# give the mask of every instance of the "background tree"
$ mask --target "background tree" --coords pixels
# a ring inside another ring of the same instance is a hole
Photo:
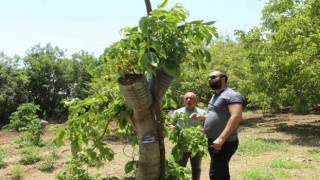
[[[13,57],[13,58],[6,56],[2,51],[0,54],[0,126],[9,123],[9,117],[17,108],[20,104],[28,101],[30,92],[27,87],[29,82],[28,76],[23,68],[19,68],[19,57]]]
[[[24,64],[27,69],[27,73],[30,80],[29,88],[31,92],[31,96],[34,102],[40,106],[42,116],[59,119],[61,116],[66,114],[66,110],[63,106],[62,100],[71,97],[85,97],[86,95],[82,88],[86,89],[86,82],[90,80],[90,74],[86,71],[86,67],[90,61],[93,66],[97,60],[91,55],[85,52],[76,53],[72,56],[72,60],[65,58],[65,51],[61,50],[57,47],[53,47],[49,44],[42,48],[39,44],[28,50],[26,57],[24,57]]]
[[[249,98],[253,103],[272,111],[277,111],[281,108],[288,107],[293,107],[294,112],[301,113],[307,113],[311,110],[319,106],[320,96],[316,91],[320,88],[318,80],[320,76],[319,65],[319,42],[320,38],[319,33],[320,29],[319,12],[320,7],[318,0],[301,0],[297,1],[285,0],[270,0],[265,9],[264,7],[262,21],[263,19],[262,27],[253,29],[246,33],[239,31],[240,39],[248,53],[248,59],[251,65],[252,72],[255,76],[251,78],[255,87],[251,87]]]

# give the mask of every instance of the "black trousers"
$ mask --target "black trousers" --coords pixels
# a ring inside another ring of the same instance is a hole
[[[201,166],[202,156],[198,153],[193,157],[191,157],[191,152],[184,152],[181,160],[179,160],[178,164],[181,166],[186,167],[189,158],[190,158],[192,173],[192,180],[198,180],[200,179],[201,171]]]
[[[210,165],[209,176],[211,180],[230,180],[229,166],[229,162],[231,158],[238,148],[239,142],[238,140],[232,141],[225,141],[220,150],[216,150],[212,147],[210,147],[215,139],[210,139],[209,137],[208,142],[208,148],[211,159]]]

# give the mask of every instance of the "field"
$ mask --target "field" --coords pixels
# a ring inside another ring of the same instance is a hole
[[[301,115],[283,114],[270,117],[263,117],[259,114],[245,113],[239,128],[240,145],[237,152],[233,157],[230,163],[230,171],[232,179],[289,179],[320,180],[320,115]],[[57,158],[54,162],[52,171],[46,172],[39,170],[44,160],[53,149],[51,146],[45,146],[41,148],[40,155],[40,161],[33,164],[26,165],[21,162],[21,155],[17,144],[13,143],[13,140],[22,133],[0,131],[0,149],[4,150],[7,154],[3,160],[3,164],[0,170],[0,180],[11,179],[15,178],[17,173],[21,173],[22,179],[31,180],[51,180],[55,179],[56,174],[63,169],[62,164],[69,160],[71,152],[69,146],[64,146],[56,151]],[[107,177],[116,176],[121,178],[125,176],[124,169],[124,164],[133,158],[138,159],[138,149],[134,149],[129,145],[124,144],[116,139],[108,140],[109,147],[115,151],[115,159],[111,162],[106,162],[104,167],[97,171],[91,167],[87,169],[90,174],[100,173],[102,177]],[[59,125],[53,124],[46,127],[45,134],[41,136],[46,142],[50,142],[54,138],[54,133]],[[208,179],[209,157],[205,157],[202,163],[202,172],[201,179]],[[166,153],[169,157],[172,145],[166,140]],[[16,167],[21,167],[20,172]]]

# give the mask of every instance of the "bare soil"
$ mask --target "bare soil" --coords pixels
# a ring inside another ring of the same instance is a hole
[[[311,167],[296,169],[285,169],[292,174],[293,179],[301,180],[299,179],[309,180],[320,179],[320,162],[319,158],[314,158],[309,154],[313,152],[317,153],[319,157],[320,149],[320,115],[301,115],[283,114],[270,117],[263,117],[259,114],[245,114],[239,128],[239,137],[240,141],[250,138],[280,141],[287,141],[291,144],[286,152],[274,151],[269,152],[256,156],[244,156],[236,153],[231,160],[230,165],[230,171],[232,179],[241,179],[241,172],[251,167],[266,168],[271,159],[280,157],[301,163],[310,164]],[[71,158],[70,146],[64,146],[58,150],[59,159],[55,162],[53,172],[43,172],[39,170],[40,162],[30,165],[22,165],[20,162],[21,158],[18,147],[13,142],[14,138],[21,134],[13,132],[6,132],[0,131],[0,148],[4,149],[8,152],[8,156],[4,160],[5,165],[0,170],[0,180],[10,179],[13,177],[12,168],[17,165],[21,165],[23,168],[25,180],[54,180],[58,172],[62,170],[62,164]],[[121,177],[125,177],[124,168],[125,163],[133,159],[138,160],[138,149],[134,149],[129,145],[122,143],[116,139],[107,141],[110,148],[114,150],[115,156],[113,162],[106,162],[104,167],[97,171],[95,168],[88,168],[88,172],[92,174],[99,173],[104,177],[110,177],[114,176]],[[202,172],[201,179],[209,179],[208,176],[210,157],[205,157],[202,163]],[[54,139],[54,134],[48,127],[42,138],[48,141]],[[167,156],[170,156],[170,152],[173,145],[169,143],[165,138]],[[44,147],[42,154],[44,155],[53,149]]]

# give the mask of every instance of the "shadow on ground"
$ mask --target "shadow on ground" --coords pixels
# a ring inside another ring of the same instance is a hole
[[[292,135],[296,136],[295,137],[292,143],[294,144],[308,146],[315,146],[320,147],[320,123],[318,122],[319,123],[299,124],[295,124],[291,125],[284,123],[278,124],[275,129],[275,131],[277,131],[285,133]]]
[[[293,136],[293,140],[290,142],[293,144],[314,147],[320,147],[320,120],[314,120],[306,122],[301,119],[289,119],[281,117],[258,117],[256,118],[249,118],[244,120],[240,122],[240,127],[244,128],[248,128],[265,127],[270,128],[271,131],[280,132]]]

